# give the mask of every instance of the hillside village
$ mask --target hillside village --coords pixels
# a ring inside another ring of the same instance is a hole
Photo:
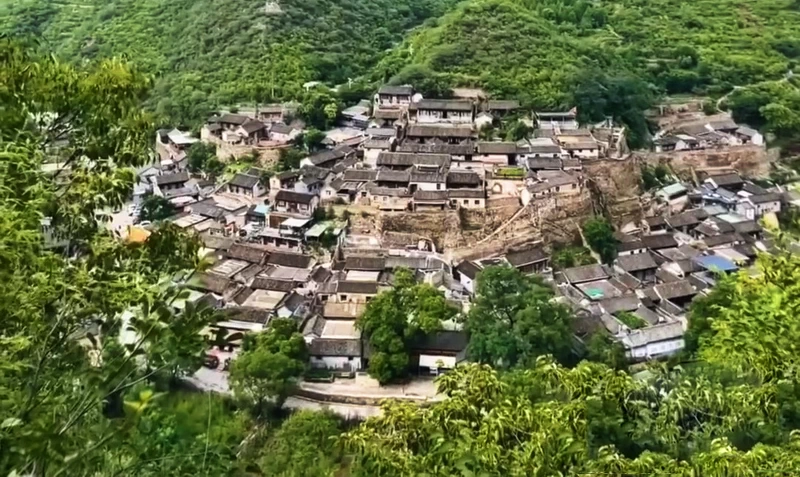
[[[206,254],[215,264],[187,282],[193,291],[187,300],[205,302],[221,310],[225,317],[213,330],[226,336],[224,346],[209,353],[234,358],[244,334],[263,331],[274,317],[294,318],[307,341],[312,368],[350,378],[367,368],[371,352],[355,324],[372,298],[392,286],[397,269],[410,269],[418,281],[437,287],[457,310],[469,310],[478,274],[486,267],[500,265],[543,276],[556,288],[560,300],[575,311],[574,336],[578,347],[601,329],[622,344],[631,362],[667,357],[682,350],[691,300],[713,288],[720,274],[750,267],[759,251],[769,251],[772,242],[759,223],[763,217],[800,204],[793,193],[749,181],[730,166],[692,170],[692,181],[671,176],[671,183],[646,192],[640,199],[646,214],[621,225],[614,235],[617,251],[614,261],[557,269],[550,260],[559,243],[530,237],[519,246],[490,246],[463,260],[427,239],[388,240],[388,235],[364,225],[363,218],[377,215],[397,217],[486,210],[496,203],[513,204],[512,226],[523,211],[541,208],[544,202],[557,209],[592,200],[585,169],[595,164],[631,161],[623,129],[607,122],[587,127],[578,124],[576,111],[524,111],[517,101],[486,99],[479,90],[455,90],[456,99],[424,99],[409,86],[382,86],[373,97],[343,111],[335,128],[324,132],[323,148],[304,157],[297,168],[268,174],[269,164],[254,163],[222,181],[187,172],[187,150],[199,141],[214,144],[230,163],[242,155],[281,150],[305,132],[303,123],[292,119],[292,105],[265,105],[249,114],[224,112],[207,119],[198,139],[178,130],[160,130],[155,141],[160,161],[141,169],[131,214],[136,215],[144,198],[152,194],[167,199],[178,212],[167,220],[203,239]],[[658,132],[652,152],[661,154],[743,147],[765,147],[762,135],[729,119],[705,122],[701,119]],[[467,336],[456,322],[413,345],[412,360],[415,375],[438,375],[464,361]],[[525,125],[523,137],[514,141],[497,140],[490,132],[511,122]],[[129,237],[146,237],[148,223],[129,227]]]

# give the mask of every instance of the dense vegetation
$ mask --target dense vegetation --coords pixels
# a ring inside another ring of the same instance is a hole
[[[419,30],[379,66],[378,72],[388,78],[410,65],[422,65],[451,78],[458,83],[483,85],[495,93],[519,96],[527,103],[546,108],[569,106],[571,88],[581,77],[597,68],[617,74],[633,73],[669,93],[714,92],[726,91],[733,85],[742,85],[781,77],[800,53],[796,40],[800,29],[800,14],[792,1],[780,0],[744,4],[727,0],[704,0],[688,3],[675,0],[622,0],[601,3],[581,1],[545,0],[484,0],[465,2],[431,27]]]
[[[42,38],[44,47],[76,62],[125,54],[144,71],[157,75],[152,105],[156,111],[175,121],[191,122],[206,116],[221,104],[298,98],[305,82],[317,80],[340,85],[366,72],[384,52],[401,40],[404,32],[428,18],[441,15],[455,0],[280,0],[280,13],[267,14],[264,1],[234,0],[222,4],[207,0],[197,1],[129,0],[70,2],[51,0],[24,0],[0,4],[0,30],[14,34],[28,34]]]

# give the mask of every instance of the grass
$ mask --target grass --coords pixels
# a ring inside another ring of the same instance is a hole
[[[501,177],[517,178],[521,178],[525,176],[525,170],[521,168],[515,167],[506,167],[504,168],[500,168],[495,171],[495,175]]]
[[[617,314],[616,318],[631,329],[639,329],[643,328],[647,326],[647,322],[630,312],[622,311]]]

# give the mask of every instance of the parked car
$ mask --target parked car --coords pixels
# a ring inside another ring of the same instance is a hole
[[[219,365],[219,358],[216,356],[207,354],[205,356],[203,365],[208,368],[212,369],[216,369]]]

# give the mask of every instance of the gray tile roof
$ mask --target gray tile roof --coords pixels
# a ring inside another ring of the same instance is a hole
[[[230,258],[238,259],[257,264],[262,264],[269,254],[268,250],[253,244],[235,243],[228,249],[227,256]]]
[[[331,339],[317,338],[312,340],[308,347],[308,351],[310,355],[315,356],[344,357],[361,357],[361,339]]]
[[[535,247],[527,250],[517,251],[506,254],[505,258],[512,266],[516,268],[546,260],[550,258],[543,248],[539,247]]]
[[[381,271],[386,268],[386,260],[384,257],[364,256],[350,256],[345,259],[344,270]]]
[[[658,266],[649,252],[619,256],[616,260],[618,266],[627,272],[633,272],[657,268]]]
[[[230,185],[247,189],[251,189],[257,185],[260,181],[260,178],[255,176],[239,173],[234,176],[229,183]]]
[[[188,181],[190,177],[188,171],[177,172],[179,173],[168,174],[164,174],[156,177],[156,183],[159,185],[169,185],[173,184],[182,183]]]
[[[268,264],[295,268],[308,268],[311,264],[312,260],[311,256],[301,254],[286,252],[273,251],[270,255],[267,261]]]
[[[378,283],[374,282],[341,281],[337,284],[337,293],[342,294],[377,294]]]
[[[572,283],[578,283],[607,278],[609,275],[600,264],[592,264],[583,266],[570,268],[563,271],[564,276]]]
[[[276,202],[284,201],[286,202],[306,204],[311,204],[315,196],[315,195],[286,190],[280,190],[275,197]]]

